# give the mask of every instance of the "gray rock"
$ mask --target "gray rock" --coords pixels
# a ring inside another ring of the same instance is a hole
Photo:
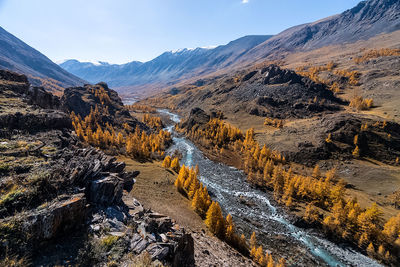
[[[180,239],[174,251],[173,267],[194,266],[195,266],[194,253],[194,242],[192,236],[189,234],[184,234]]]
[[[127,217],[123,212],[118,210],[114,207],[108,207],[106,210],[106,214],[107,218],[113,219],[114,218],[121,222],[125,222]]]
[[[120,202],[122,197],[122,182],[117,176],[110,176],[91,182],[89,192],[89,200],[94,203],[107,206],[109,205],[116,204]]]
[[[47,240],[52,238],[69,228],[75,227],[84,222],[84,219],[86,215],[86,200],[83,194],[72,195],[72,196],[66,200],[62,201],[55,201],[46,208],[39,211],[27,217],[26,221],[23,224],[23,228],[36,240]]]
[[[134,243],[131,243],[131,248],[134,253],[139,254],[146,249],[149,244],[149,242],[144,239],[142,239]]]
[[[154,243],[154,244],[149,245],[147,249],[146,250],[150,255],[153,261],[154,260],[163,260],[167,258],[170,252],[170,249],[166,246],[162,246],[158,244]]]

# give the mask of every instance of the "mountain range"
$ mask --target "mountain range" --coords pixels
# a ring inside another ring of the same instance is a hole
[[[122,65],[101,62],[97,64],[75,60],[68,60],[58,65],[54,63],[44,55],[17,38],[0,27],[0,68],[14,71],[27,75],[33,85],[41,85],[54,92],[60,92],[66,87],[80,85],[87,82],[94,83],[102,81],[117,89],[120,93],[129,94],[147,94],[193,78],[197,79],[215,73],[221,74],[266,61],[281,60],[285,54],[301,51],[307,51],[330,45],[345,44],[367,39],[383,33],[389,33],[400,30],[400,2],[396,0],[370,0],[360,2],[357,6],[340,14],[329,17],[315,22],[299,25],[288,29],[274,36],[270,35],[249,35],[214,48],[206,48],[184,49],[166,52],[148,62],[133,61]]]
[[[135,61],[125,64],[120,65],[104,63],[97,64],[85,62],[80,62],[76,60],[68,60],[59,65],[66,70],[93,83],[104,81],[114,87],[136,85],[140,85],[157,82],[166,82],[172,80],[176,80],[183,76],[191,76],[208,73],[234,65],[237,60],[253,48],[271,38],[271,35],[253,35],[240,38],[231,42],[226,45],[222,45],[212,49],[204,48],[187,49],[187,48],[175,51],[169,51],[164,53],[152,60],[144,63]]]
[[[104,63],[98,64],[68,60],[60,65],[66,70],[90,82],[104,81],[115,87],[126,87],[123,91],[131,93],[140,88],[145,90],[152,85],[172,85],[183,80],[220,71],[226,71],[267,60],[281,59],[282,54],[286,53],[311,50],[329,45],[351,43],[360,40],[365,40],[382,33],[389,33],[400,29],[400,2],[396,0],[370,0],[360,2],[357,6],[340,14],[329,17],[315,22],[304,24],[290,28],[274,36],[269,35],[257,36],[245,36],[229,43],[212,49],[197,48],[166,52],[154,59],[144,63],[135,61],[121,65]]]

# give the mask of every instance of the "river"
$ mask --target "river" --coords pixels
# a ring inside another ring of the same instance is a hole
[[[224,164],[212,161],[205,157],[201,151],[191,141],[175,132],[172,124],[165,128],[173,134],[173,145],[169,148],[168,153],[179,150],[183,156],[181,162],[187,166],[199,165],[200,174],[199,180],[207,187],[213,200],[218,201],[225,214],[230,213],[233,217],[238,229],[248,237],[255,230],[259,242],[264,248],[287,259],[290,266],[382,266],[375,261],[349,247],[335,244],[311,232],[297,227],[290,222],[289,218],[281,208],[275,207],[270,194],[257,189],[249,185],[246,181],[246,176],[242,171]],[[166,110],[159,110],[161,114],[168,115],[173,122],[178,123],[180,119],[179,116]]]

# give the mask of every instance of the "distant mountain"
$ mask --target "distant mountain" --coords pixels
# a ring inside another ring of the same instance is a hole
[[[45,56],[16,37],[0,27],[0,68],[14,71],[28,76],[35,85],[42,85],[51,83],[58,87],[65,87],[81,85],[85,83],[85,81],[68,72],[53,62]]]
[[[119,92],[130,93],[136,93],[140,91],[149,90],[154,87],[152,93],[160,89],[194,77],[198,77],[216,72],[227,73],[235,69],[250,65],[267,60],[279,59],[284,53],[311,50],[329,45],[349,43],[370,38],[382,33],[389,33],[400,29],[400,0],[370,0],[361,2],[355,7],[342,13],[311,23],[304,24],[290,28],[274,36],[246,36],[231,42],[226,45],[222,45],[212,49],[199,48],[195,49],[185,49],[173,52],[166,52],[151,61],[143,63],[136,62],[120,65],[82,63],[75,60],[70,60],[60,65],[66,70],[82,78],[94,83],[104,81],[115,87],[126,87]]]
[[[235,63],[237,59],[254,47],[273,37],[268,35],[262,36],[252,35],[254,36],[246,36],[231,42],[226,45],[222,45],[212,49],[205,48],[187,49],[165,52],[153,60],[143,63],[135,61],[125,64],[120,65],[104,63],[97,64],[85,62],[80,62],[76,60],[68,60],[59,65],[66,70],[90,82],[95,83],[101,81],[105,81],[111,86],[119,86],[142,85],[148,83],[171,81],[183,77],[192,77],[199,74],[209,73],[219,69],[227,67]]]

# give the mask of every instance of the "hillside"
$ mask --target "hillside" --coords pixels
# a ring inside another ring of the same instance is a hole
[[[366,40],[379,34],[392,32],[400,30],[400,5],[399,1],[393,0],[369,0],[361,2],[355,7],[340,14],[311,23],[301,25],[290,28],[274,36],[270,39],[259,45],[243,56],[242,61],[248,61],[252,58],[258,59],[268,57],[277,57],[276,53],[311,50],[325,46],[355,42],[361,40]]]
[[[67,72],[38,51],[28,45],[16,37],[0,27],[0,68],[10,70],[27,75],[30,80],[34,85],[43,86],[52,91],[58,93],[62,92],[63,88],[72,86],[83,85],[85,81]]]

